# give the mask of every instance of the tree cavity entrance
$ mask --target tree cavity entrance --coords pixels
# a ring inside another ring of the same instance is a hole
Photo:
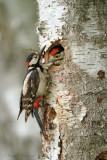
[[[52,42],[52,43],[49,47],[45,53],[45,62],[48,63],[52,63],[52,66],[56,67],[54,66],[60,66],[64,58],[64,48],[60,42],[60,40],[56,40],[58,41]]]

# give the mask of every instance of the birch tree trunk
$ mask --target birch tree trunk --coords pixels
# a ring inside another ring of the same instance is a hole
[[[63,64],[61,64],[59,69],[55,71],[50,71],[51,81],[49,88],[48,103],[54,108],[56,112],[56,116],[53,122],[56,127],[52,130],[47,131],[48,133],[48,139],[42,138],[43,142],[43,154],[41,158],[43,160],[106,160],[107,158],[107,81],[106,77],[107,69],[107,11],[106,13],[107,5],[107,0],[43,0],[39,0],[40,23],[38,28],[40,35],[40,43],[42,47],[45,43],[49,47],[50,42],[59,39],[61,39],[60,43],[64,48],[65,55]]]

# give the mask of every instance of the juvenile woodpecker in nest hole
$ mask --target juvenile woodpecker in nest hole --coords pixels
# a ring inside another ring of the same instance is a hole
[[[46,89],[46,76],[44,72],[44,69],[40,63],[41,57],[43,52],[45,48],[44,46],[40,54],[32,53],[27,57],[26,61],[27,67],[28,65],[27,73],[24,80],[20,98],[20,108],[18,116],[17,120],[18,119],[22,111],[25,110],[25,122],[26,122],[30,114],[34,115],[40,127],[41,131],[45,130],[44,129],[42,121],[39,114],[38,110],[40,106],[41,100],[43,100],[43,96],[45,95]]]

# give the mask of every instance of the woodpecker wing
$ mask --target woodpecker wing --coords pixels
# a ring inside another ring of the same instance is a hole
[[[33,104],[35,100],[37,91],[39,86],[40,79],[39,74],[37,69],[35,69],[30,71],[29,71],[26,76],[24,80],[23,87],[21,94],[20,101],[20,109],[18,117],[18,119],[20,115],[23,110],[25,109],[25,120],[26,122],[29,116],[31,112],[32,114],[33,108]]]

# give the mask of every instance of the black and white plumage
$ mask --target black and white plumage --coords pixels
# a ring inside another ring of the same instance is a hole
[[[42,131],[43,129],[43,127],[41,119],[38,112],[38,109],[34,109],[34,107],[33,106],[35,101],[38,96],[44,96],[46,88],[46,77],[44,73],[44,71],[42,67],[39,62],[41,58],[41,53],[42,55],[43,50],[42,50],[40,55],[36,54],[37,53],[32,53],[27,57],[26,61],[28,64],[28,70],[23,83],[23,87],[21,92],[20,103],[20,109],[18,117],[18,119],[20,115],[23,110],[25,110],[25,120],[26,122],[30,114],[35,115],[36,118],[39,125]]]

